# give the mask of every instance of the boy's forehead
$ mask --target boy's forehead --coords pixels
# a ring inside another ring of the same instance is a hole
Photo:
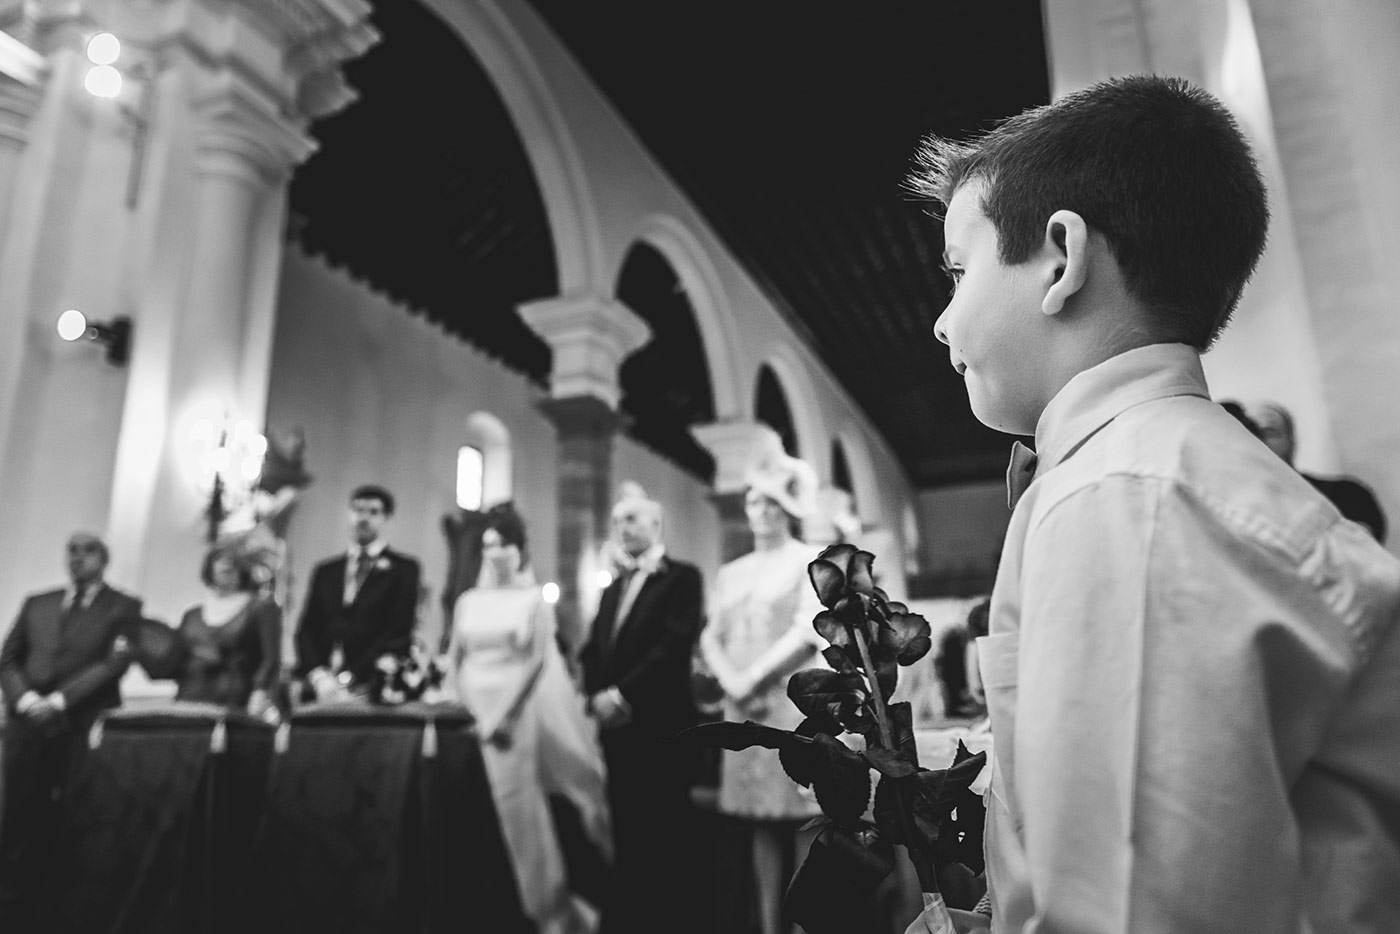
[[[948,202],[944,220],[945,243],[949,249],[961,246],[977,223],[987,221],[981,206],[985,184],[980,180],[971,180],[957,188]]]

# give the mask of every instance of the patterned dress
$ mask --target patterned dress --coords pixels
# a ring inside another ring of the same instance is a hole
[[[813,628],[812,619],[822,609],[808,580],[807,566],[821,549],[793,540],[774,550],[751,552],[719,568],[711,618],[712,636],[732,670],[748,672],[781,637],[796,640],[811,650],[781,670],[774,670],[756,699],[759,713],[739,708],[728,696],[724,701],[724,719],[740,722],[748,719],[781,729],[794,729],[804,717],[785,694],[789,674],[802,668],[826,666],[818,651],[826,644]],[[755,747],[743,751],[723,751],[718,807],[723,813],[755,820],[801,820],[820,812],[812,793],[793,782],[782,769],[776,751]]]

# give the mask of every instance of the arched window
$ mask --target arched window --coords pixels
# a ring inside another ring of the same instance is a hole
[[[470,509],[482,509],[511,498],[513,494],[513,462],[509,431],[501,420],[492,414],[478,411],[466,418],[464,443],[458,454],[458,505]],[[479,489],[475,506],[464,505],[461,493],[464,479],[476,485]],[[477,453],[469,453],[473,448]]]

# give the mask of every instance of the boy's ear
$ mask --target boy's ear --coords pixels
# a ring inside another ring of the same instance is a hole
[[[1057,210],[1046,223],[1044,252],[1055,264],[1053,279],[1042,301],[1042,312],[1047,315],[1053,315],[1062,311],[1069,299],[1083,287],[1088,274],[1088,227],[1079,213],[1067,210]]]

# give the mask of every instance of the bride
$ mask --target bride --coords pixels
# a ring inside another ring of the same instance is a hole
[[[482,537],[483,561],[478,587],[465,592],[455,605],[450,653],[459,696],[475,715],[492,792],[526,912],[542,934],[591,934],[597,927],[597,909],[569,891],[564,858],[549,806],[550,796],[563,796],[572,804],[594,846],[608,859],[612,853],[602,757],[594,725],[585,713],[582,698],[571,681],[557,643],[553,606],[545,602],[529,565],[524,522],[509,502],[491,508]]]

